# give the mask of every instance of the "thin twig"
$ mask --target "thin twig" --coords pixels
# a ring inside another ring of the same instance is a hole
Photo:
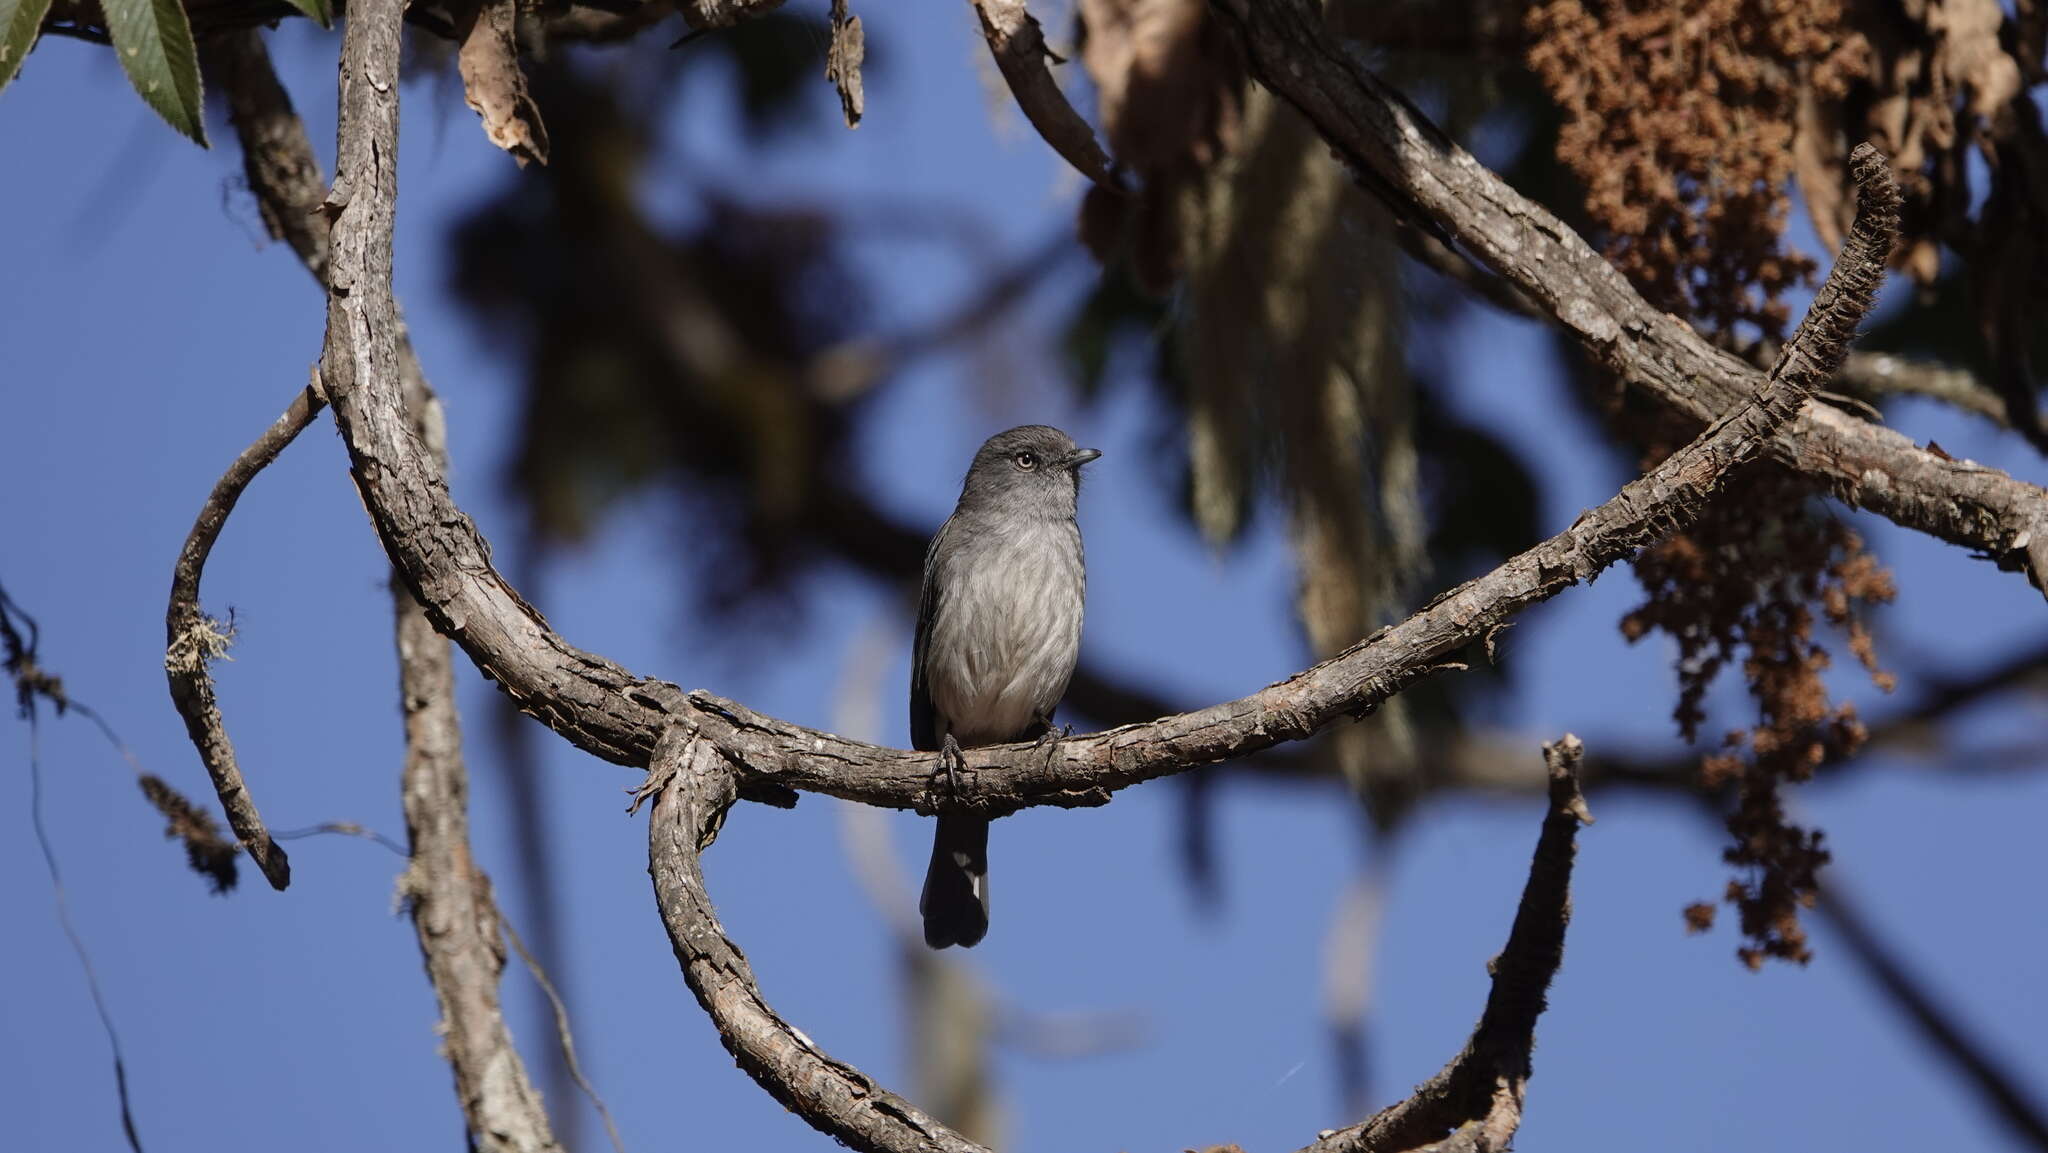
[[[488,877],[475,861],[469,835],[468,779],[457,707],[452,647],[435,629],[395,571],[390,581],[405,737],[402,800],[412,851],[400,888],[411,900],[412,921],[442,1016],[438,1030],[474,1145],[483,1153],[561,1153],[554,1127],[511,1036],[502,1008],[503,926]],[[344,35],[344,77],[354,68],[370,84],[368,61],[396,60],[397,13],[367,12],[356,3]],[[446,467],[447,447],[439,402],[422,375],[407,376],[405,399],[413,435],[439,466]],[[358,111],[345,78],[341,114],[344,134]]]
[[[1919,396],[1937,400],[2006,428],[2011,426],[2003,399],[1971,371],[1934,361],[1918,360],[1887,353],[1865,352],[1852,356],[1840,376],[1843,384],[1862,394],[1879,397],[1900,395]]]
[[[401,857],[410,856],[406,847],[387,835],[352,821],[329,821],[313,826],[276,832],[272,835],[279,841],[301,839],[322,835],[334,835],[352,837],[373,842]]]
[[[167,645],[164,663],[172,699],[209,774],[233,832],[275,890],[284,890],[290,882],[289,858],[267,830],[248,788],[226,729],[208,666],[225,652],[230,633],[201,611],[200,584],[207,558],[230,513],[247,486],[326,406],[316,374],[277,420],[238,456],[217,482],[198,515],[176,562],[166,619]]]
[[[143,1153],[131,1105],[122,1046],[92,959],[70,913],[68,898],[43,813],[43,791],[40,758],[39,714],[31,702],[23,713],[29,726],[29,763],[31,783],[31,823],[49,875],[58,920],[79,962],[94,1007],[110,1045],[123,1132],[131,1151]]]
[[[112,1050],[117,1092],[124,1132],[131,1148],[141,1153],[130,1102],[122,1048],[93,963],[71,916],[67,894],[44,816],[40,748],[40,716],[37,699],[48,699],[59,713],[78,706],[64,690],[61,679],[41,668],[37,658],[41,631],[36,621],[0,588],[0,646],[4,646],[6,670],[14,681],[19,715],[28,723],[32,827],[49,876],[58,920],[81,966],[91,998]],[[25,640],[13,620],[18,616],[30,634]],[[111,730],[100,720],[101,728],[112,738]],[[116,745],[126,753],[126,747],[114,737]]]
[[[618,1153],[625,1153],[623,1142],[613,1117],[605,1101],[583,1071],[577,1058],[570,1019],[566,1005],[544,968],[528,948],[512,924],[500,915],[500,926],[552,1008],[560,1050],[570,1077],[598,1112],[606,1128],[610,1142]]]
[[[550,1007],[554,1017],[559,1047],[570,1076],[601,1116],[615,1150],[624,1153],[622,1139],[607,1104],[582,1069],[575,1050],[572,1025],[566,1005],[544,966],[532,953],[510,920],[500,910],[497,920],[504,935],[524,964]],[[335,821],[311,827],[274,833],[278,840],[287,840],[322,835],[341,835],[373,842],[401,857],[410,857],[407,849],[393,838],[355,822]]]

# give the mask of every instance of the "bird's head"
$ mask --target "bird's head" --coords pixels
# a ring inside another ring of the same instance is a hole
[[[1013,428],[990,437],[978,451],[967,475],[961,502],[963,507],[1001,508],[1019,513],[1071,517],[1074,513],[1082,466],[1102,455],[1098,450],[1079,448],[1068,434],[1051,426],[1030,425]]]

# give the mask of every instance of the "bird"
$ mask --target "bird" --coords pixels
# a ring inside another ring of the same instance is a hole
[[[974,455],[954,511],[933,538],[926,553],[913,653],[909,708],[913,748],[941,754],[932,780],[935,797],[942,776],[957,801],[963,748],[1058,736],[1051,720],[1074,671],[1080,644],[1086,585],[1082,540],[1076,517],[1081,467],[1101,456],[1053,426],[1025,425],[991,435]],[[939,807],[932,852],[919,904],[926,944],[935,949],[974,946],[985,936],[989,922],[987,863],[988,817]]]

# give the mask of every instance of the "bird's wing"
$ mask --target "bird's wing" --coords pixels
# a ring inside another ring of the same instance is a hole
[[[910,727],[912,747],[919,750],[937,750],[942,738],[927,685],[926,660],[930,637],[939,609],[939,576],[936,563],[940,547],[953,523],[950,517],[932,540],[928,548],[924,564],[914,644],[910,692]]]

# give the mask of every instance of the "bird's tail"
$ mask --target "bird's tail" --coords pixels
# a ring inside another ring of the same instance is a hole
[[[978,816],[942,813],[937,819],[933,849],[919,905],[926,943],[934,949],[957,945],[970,948],[982,939],[990,923],[986,856],[989,820]]]

